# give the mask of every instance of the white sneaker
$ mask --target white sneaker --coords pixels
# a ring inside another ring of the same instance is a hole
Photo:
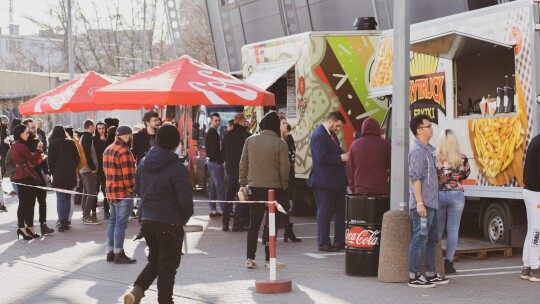
[[[416,279],[409,279],[408,287],[419,288],[432,288],[436,287],[436,285],[428,280],[422,275],[420,275],[415,278]]]

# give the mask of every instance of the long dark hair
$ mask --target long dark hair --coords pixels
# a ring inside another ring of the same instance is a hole
[[[23,124],[19,124],[19,125],[15,127],[13,133],[15,142],[16,141],[22,142],[25,140],[22,140],[21,135],[21,134],[25,132],[28,128],[27,126]]]
[[[63,126],[59,125],[55,125],[51,134],[48,140],[50,142],[56,139],[67,139],[66,132]]]

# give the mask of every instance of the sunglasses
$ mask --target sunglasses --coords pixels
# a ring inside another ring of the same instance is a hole
[[[418,127],[418,129],[428,128],[432,128],[433,127],[432,124],[430,124],[427,126]]]

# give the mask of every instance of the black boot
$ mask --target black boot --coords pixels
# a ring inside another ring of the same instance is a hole
[[[454,263],[446,259],[445,258],[444,263],[445,274],[451,274],[456,273],[456,269],[454,267]]]
[[[54,233],[54,229],[49,228],[46,223],[47,222],[42,222],[40,226],[41,234],[44,235],[50,234]]]
[[[287,242],[289,238],[292,242],[301,242],[301,239],[297,238],[294,233],[293,230],[293,223],[288,223],[285,229],[284,236],[284,241]]]
[[[60,225],[58,227],[58,232],[64,232],[65,230],[64,222],[66,222],[62,220],[61,222],[60,220]]]
[[[115,264],[131,264],[136,263],[136,259],[132,259],[126,256],[124,250],[119,251],[121,252],[115,254],[114,261]]]
[[[60,225],[63,227],[64,231],[66,231],[70,229],[70,227],[67,220],[64,220],[62,224]]]

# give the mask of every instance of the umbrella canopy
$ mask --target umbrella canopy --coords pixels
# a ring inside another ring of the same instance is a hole
[[[69,81],[41,95],[34,98],[19,106],[19,110],[22,115],[26,115],[50,113],[77,112],[123,109],[130,110],[140,109],[142,105],[126,104],[96,105],[93,100],[92,95],[95,90],[108,85],[115,81],[99,74],[91,71],[75,79]]]
[[[95,91],[94,100],[96,104],[114,104],[167,105],[193,105],[270,106],[275,105],[275,99],[273,94],[246,83],[234,77],[202,63],[188,56],[183,56],[177,59]]]

